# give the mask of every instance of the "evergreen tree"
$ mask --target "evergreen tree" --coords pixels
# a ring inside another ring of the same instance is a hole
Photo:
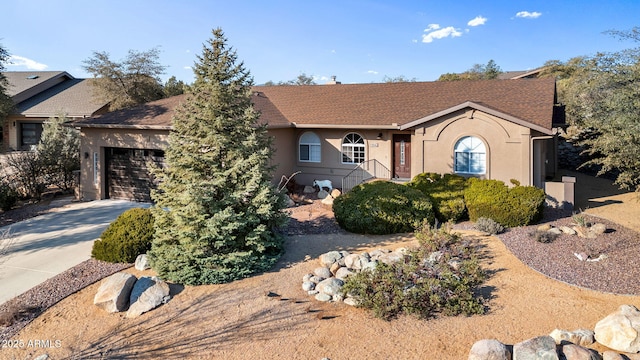
[[[56,186],[62,190],[67,191],[72,189],[74,185],[74,171],[80,170],[80,160],[79,156],[80,140],[78,131],[70,127],[64,127],[63,124],[69,120],[64,113],[60,113],[50,119],[43,124],[43,130],[40,141],[37,146],[38,158],[41,164],[44,173],[50,184]]]
[[[212,38],[206,42],[194,68],[196,79],[184,103],[176,110],[165,159],[167,168],[156,172],[160,181],[159,188],[151,194],[156,203],[153,208],[156,230],[150,256],[153,267],[162,278],[190,285],[227,282],[269,269],[282,253],[282,237],[275,230],[286,221],[283,196],[271,184],[271,141],[267,134],[265,125],[259,123],[259,113],[252,107],[251,92],[253,80],[241,61],[238,65],[236,51],[228,47],[222,29],[214,29]]]

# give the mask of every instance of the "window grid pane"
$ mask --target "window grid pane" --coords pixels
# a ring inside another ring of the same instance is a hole
[[[343,139],[342,150],[342,163],[363,163],[365,160],[365,150],[364,139],[359,135],[354,133],[350,133]]]
[[[454,155],[455,159],[454,168],[455,172],[475,174],[482,174],[486,173],[486,149],[483,142],[479,139],[474,137],[466,137],[459,140],[455,147]]]

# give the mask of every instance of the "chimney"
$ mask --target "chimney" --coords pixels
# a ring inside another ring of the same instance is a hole
[[[336,81],[336,76],[334,75],[335,76],[331,76],[331,80],[325,83],[328,85],[342,84],[341,83],[341,82]]]

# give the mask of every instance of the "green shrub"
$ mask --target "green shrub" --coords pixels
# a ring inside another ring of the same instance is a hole
[[[404,185],[383,181],[376,181],[356,186],[350,191],[335,199],[333,206],[334,215],[340,226],[348,231],[356,233],[379,234],[392,234],[412,231],[426,219],[430,223],[434,223],[434,215],[432,205],[428,197],[419,191]]]
[[[92,257],[99,260],[116,263],[133,263],[138,255],[146,253],[150,249],[154,230],[154,222],[150,209],[140,208],[133,208],[124,212],[113,222],[108,227],[94,243],[92,251]]]
[[[505,229],[502,225],[490,218],[481,217],[477,219],[477,220],[474,226],[476,230],[482,231],[486,233],[493,234],[498,234],[502,233]]]
[[[427,224],[415,232],[420,244],[418,249],[410,250],[403,261],[391,264],[379,263],[373,271],[363,271],[349,277],[343,288],[343,292],[356,298],[359,306],[373,311],[375,316],[388,320],[402,313],[415,315],[421,318],[428,318],[436,314],[449,315],[464,315],[480,314],[485,311],[482,299],[474,296],[474,291],[486,278],[485,272],[481,269],[474,253],[474,249],[458,235],[451,233],[447,226],[437,230]],[[430,256],[435,251],[439,251],[442,256],[434,257]]]
[[[545,200],[545,194],[543,190],[532,186],[516,186],[509,188],[504,182],[497,180],[483,180],[475,178],[468,179],[468,186],[464,192],[464,196],[470,220],[475,222],[481,217],[487,217],[492,219],[504,226],[511,227],[524,226],[536,222],[542,218]]]
[[[466,187],[466,178],[455,174],[445,174],[444,176],[434,173],[423,173],[414,177],[408,185],[413,188],[419,190],[430,198],[434,206],[436,218],[441,222],[456,221],[463,219],[466,215],[466,208],[464,200],[464,190]]]

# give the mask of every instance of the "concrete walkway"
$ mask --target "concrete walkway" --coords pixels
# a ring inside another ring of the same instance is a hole
[[[138,207],[146,207],[150,205],[122,200],[101,200],[88,202],[72,203],[44,215],[39,216],[1,228],[0,233],[8,232],[9,239],[1,239],[7,246],[7,254],[0,256],[0,304],[26,291],[52,277],[90,258],[93,243],[113,220],[127,209]]]

